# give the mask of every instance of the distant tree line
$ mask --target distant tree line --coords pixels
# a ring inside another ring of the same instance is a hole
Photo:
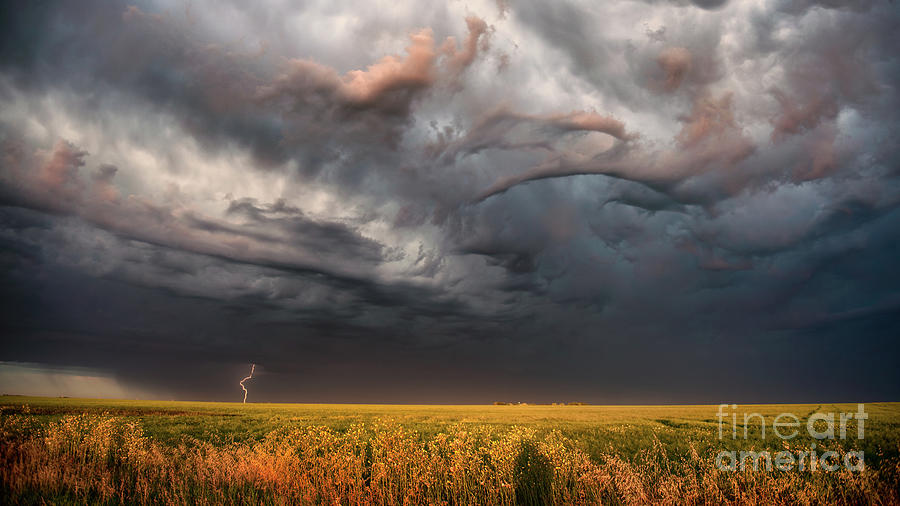
[[[567,402],[541,403],[513,402],[499,401],[494,401],[493,404],[497,406],[504,405],[518,405],[522,406],[533,405],[539,405],[544,406],[548,405],[557,406],[586,406],[591,404],[586,402],[574,401]]]

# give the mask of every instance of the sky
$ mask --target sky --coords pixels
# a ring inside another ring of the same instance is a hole
[[[900,8],[890,0],[696,0],[365,2],[344,1],[83,0],[3,3],[0,34],[0,392],[22,394],[241,401],[240,381],[256,363],[247,401],[316,402],[485,403],[493,401],[627,403],[815,402],[900,400],[900,141]]]

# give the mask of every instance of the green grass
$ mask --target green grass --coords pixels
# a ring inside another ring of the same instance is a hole
[[[738,406],[738,421],[748,412],[765,416],[767,437],[763,438],[757,418],[747,438],[731,438],[730,409],[719,439],[718,406],[500,406],[259,404],[71,399],[0,396],[0,495],[12,503],[271,504],[573,504],[717,503],[738,504],[900,504],[900,403],[866,404],[865,438],[856,440],[857,422],[848,423],[847,439],[815,440],[806,432],[805,421],[814,413],[855,413],[857,404]],[[864,451],[865,471],[841,469],[813,472],[756,469],[726,470],[717,465],[720,450],[789,451],[801,460],[812,444],[826,463]],[[785,442],[773,433],[772,422],[779,413],[792,413],[803,422],[797,438]]]
[[[516,426],[532,428],[543,434],[555,429],[573,440],[594,459],[605,453],[613,453],[629,459],[659,440],[672,459],[686,454],[692,441],[699,451],[726,449],[781,450],[781,440],[772,433],[772,420],[781,412],[795,413],[803,423],[799,436],[790,442],[807,446],[815,441],[805,431],[806,418],[814,412],[856,412],[857,404],[822,404],[738,405],[739,424],[743,413],[757,412],[766,417],[767,439],[761,439],[758,422],[753,425],[746,441],[739,425],[737,440],[732,440],[727,418],[724,427],[724,439],[718,440],[717,406],[705,405],[664,406],[430,405],[301,404],[237,403],[114,400],[1,396],[0,416],[28,413],[45,424],[67,415],[84,413],[103,414],[139,421],[147,435],[159,442],[172,445],[193,440],[217,443],[258,441],[273,430],[285,427],[325,426],[343,432],[353,424],[389,420],[395,422],[427,439],[454,426],[487,425],[500,429]],[[855,421],[848,426],[848,440],[817,441],[820,451],[833,443],[865,452],[867,465],[877,465],[880,460],[897,458],[900,444],[900,403],[872,403],[864,405],[869,417],[865,425],[865,438],[857,441]]]

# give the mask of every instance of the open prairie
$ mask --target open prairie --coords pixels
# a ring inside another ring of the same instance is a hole
[[[0,398],[2,437],[2,478],[4,495],[18,502],[136,502],[271,503],[492,504],[689,502],[693,503],[898,502],[900,403],[867,403],[863,438],[859,440],[856,420],[846,423],[846,439],[841,439],[837,422],[841,413],[856,413],[857,404],[743,405],[720,412],[719,406],[387,405],[263,404],[67,399],[9,396]],[[758,465],[723,469],[715,457],[722,451],[807,452],[806,468],[766,469],[764,459]],[[835,414],[835,438],[813,439],[805,423],[813,413]],[[773,422],[780,413],[794,414],[801,422],[797,437],[785,440],[773,433]],[[849,452],[862,452],[865,467],[850,469],[837,463]],[[743,413],[759,413],[766,421],[766,438],[762,437],[760,416],[750,418],[746,440],[743,436]],[[732,438],[732,413],[739,413],[737,438]],[[809,452],[822,460],[812,467]]]

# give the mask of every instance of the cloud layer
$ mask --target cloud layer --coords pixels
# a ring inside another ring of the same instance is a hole
[[[300,5],[149,1],[132,4],[104,2],[46,3],[5,11],[0,46],[0,326],[3,360],[89,368],[115,377],[117,388],[161,396],[229,399],[244,362],[259,364],[258,400],[483,402],[513,396],[543,401],[574,397],[599,402],[838,400],[888,399],[898,395],[900,273],[890,267],[898,252],[900,64],[896,57],[898,12],[890,1],[763,1],[479,2],[463,5],[331,2]],[[823,367],[857,371],[850,378],[820,377]]]

